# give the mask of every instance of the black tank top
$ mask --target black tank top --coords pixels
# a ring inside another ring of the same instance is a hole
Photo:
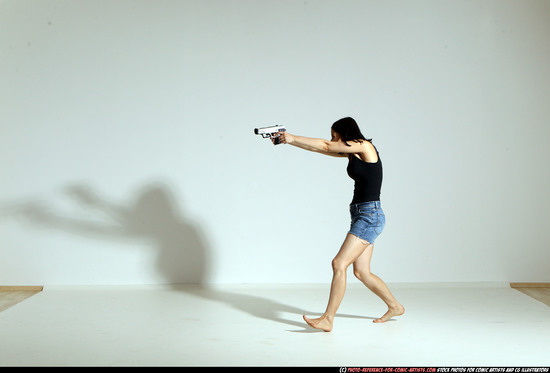
[[[377,149],[375,147],[378,157],[378,161],[374,163],[369,163],[363,161],[353,154],[349,154],[349,161],[347,169],[347,173],[355,182],[353,199],[351,203],[352,204],[374,201],[379,201],[382,181],[382,163]]]

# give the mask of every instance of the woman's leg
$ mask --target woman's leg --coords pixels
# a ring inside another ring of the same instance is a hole
[[[346,273],[347,269],[364,251],[370,244],[349,233],[348,234],[340,250],[332,262],[333,274],[329,300],[325,313],[320,318],[314,319],[309,319],[304,314],[303,319],[312,327],[326,331],[332,331],[334,317],[344,296],[346,285]]]
[[[375,323],[380,323],[385,322],[394,316],[398,316],[404,314],[404,307],[396,300],[383,280],[374,274],[370,272],[370,263],[373,251],[373,245],[369,245],[353,263],[354,275],[370,289],[374,293],[382,299],[388,305],[388,312],[378,319],[374,320]]]

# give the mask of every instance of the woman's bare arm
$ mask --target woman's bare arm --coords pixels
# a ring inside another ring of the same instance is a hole
[[[348,154],[342,153],[335,153],[321,150],[318,148],[306,144],[300,143],[298,143],[294,142],[296,143],[291,143],[289,144],[299,148],[313,152],[319,153],[325,155],[335,157],[348,157]]]
[[[362,159],[368,162],[377,162],[377,156],[376,151],[370,142],[366,141],[358,142],[351,141],[346,144],[344,141],[331,141],[323,139],[305,137],[293,135],[287,132],[282,132],[279,138],[281,142],[301,148],[310,151],[338,157],[346,157],[350,154],[360,154]]]

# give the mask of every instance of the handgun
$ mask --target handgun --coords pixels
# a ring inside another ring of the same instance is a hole
[[[273,138],[274,144],[275,145],[277,145],[281,143],[279,139],[277,138],[279,137],[278,133],[281,132],[286,132],[286,127],[283,125],[277,125],[273,126],[259,128],[255,128],[253,132],[257,135],[262,135],[263,138]]]

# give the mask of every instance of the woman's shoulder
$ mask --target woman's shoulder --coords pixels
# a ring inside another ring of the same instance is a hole
[[[363,141],[363,145],[364,151],[362,155],[361,153],[361,159],[366,162],[371,163],[376,163],[378,160],[378,152],[376,148],[372,143],[373,142],[366,140],[368,141]]]

